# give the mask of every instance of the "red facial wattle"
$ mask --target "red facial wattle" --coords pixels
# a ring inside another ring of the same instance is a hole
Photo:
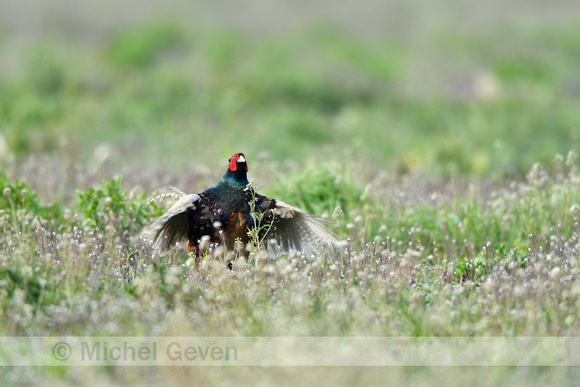
[[[237,170],[237,162],[239,155],[238,157],[238,153],[235,154],[229,159],[230,163],[229,167],[230,171],[234,172],[235,171]]]

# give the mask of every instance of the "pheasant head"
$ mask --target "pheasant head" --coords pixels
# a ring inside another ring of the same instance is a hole
[[[223,179],[235,185],[242,186],[249,184],[247,177],[248,168],[244,154],[240,152],[241,153],[236,153],[228,160],[229,164],[228,169],[223,177]]]

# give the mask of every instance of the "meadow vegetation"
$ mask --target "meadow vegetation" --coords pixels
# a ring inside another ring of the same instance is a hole
[[[185,23],[180,18],[155,18],[119,27],[95,40],[82,36],[71,42],[62,39],[63,30],[37,38],[15,62],[0,73],[0,332],[6,336],[575,336],[580,335],[580,173],[577,155],[580,148],[580,26],[576,23],[490,23],[481,28],[448,23],[417,39],[401,35],[362,36],[334,23],[322,22],[270,34],[245,33],[230,26]],[[325,247],[317,257],[291,254],[275,260],[255,248],[228,271],[224,250],[206,250],[199,271],[182,247],[161,258],[141,236],[144,227],[170,203],[148,201],[162,186],[171,185],[188,192],[198,192],[217,183],[225,171],[227,158],[239,150],[247,154],[251,179],[258,191],[336,222],[334,230],[344,242],[340,248]],[[257,381],[251,370],[213,369],[145,371],[113,366],[103,369],[3,369],[1,375],[11,383],[88,381],[127,384],[146,380],[156,383]],[[443,372],[457,383],[471,383],[485,373],[501,382],[569,384],[576,372],[572,367],[560,373],[548,368],[507,369],[493,371],[416,369],[336,371],[333,382],[381,382],[386,371],[403,383],[426,383]],[[286,370],[266,369],[263,381],[272,383],[279,374],[294,378],[325,378],[318,369]],[[0,28],[0,52],[10,45],[10,28]]]

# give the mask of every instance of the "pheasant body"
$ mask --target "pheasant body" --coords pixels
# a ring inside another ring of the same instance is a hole
[[[163,215],[156,220],[151,227],[150,232],[154,245],[162,254],[167,252],[175,242],[186,239],[188,250],[199,255],[199,243],[205,237],[212,243],[224,243],[228,249],[232,249],[235,241],[239,239],[245,245],[251,240],[247,229],[258,226],[252,212],[262,214],[261,225],[271,225],[261,229],[259,237],[267,240],[267,248],[274,248],[269,241],[274,238],[277,242],[277,254],[292,251],[311,252],[316,241],[331,243],[337,242],[336,236],[320,223],[328,223],[315,216],[288,205],[280,201],[257,194],[249,184],[247,177],[247,164],[243,153],[236,153],[230,160],[228,170],[219,184],[198,194],[185,195],[179,200]]]
[[[219,243],[219,230],[222,229],[227,237],[228,247],[231,248],[237,237],[245,244],[250,240],[247,231],[248,227],[255,227],[255,222],[251,214],[250,202],[252,198],[251,191],[253,189],[234,185],[224,179],[215,187],[210,188],[199,194],[201,205],[206,210],[201,212],[189,211],[189,227],[187,236],[189,243],[200,240],[205,235],[210,236],[210,242]],[[261,213],[269,210],[272,205],[272,201],[261,195],[255,195],[255,211]]]

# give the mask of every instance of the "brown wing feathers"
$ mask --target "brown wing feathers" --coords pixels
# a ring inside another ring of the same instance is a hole
[[[314,215],[305,212],[295,207],[289,205],[276,199],[274,208],[275,216],[271,228],[266,236],[267,240],[275,239],[282,253],[293,251],[302,251],[308,254],[317,249],[316,243],[319,242],[330,244],[336,244],[338,241],[336,235],[326,228],[322,223],[331,224],[331,222],[325,221]]]
[[[196,194],[191,194],[183,197],[179,200],[163,215],[155,220],[148,230],[148,235],[153,242],[153,247],[159,250],[160,254],[166,254],[174,244],[187,238],[189,225],[189,211],[194,211],[199,207],[201,200],[200,196]]]

